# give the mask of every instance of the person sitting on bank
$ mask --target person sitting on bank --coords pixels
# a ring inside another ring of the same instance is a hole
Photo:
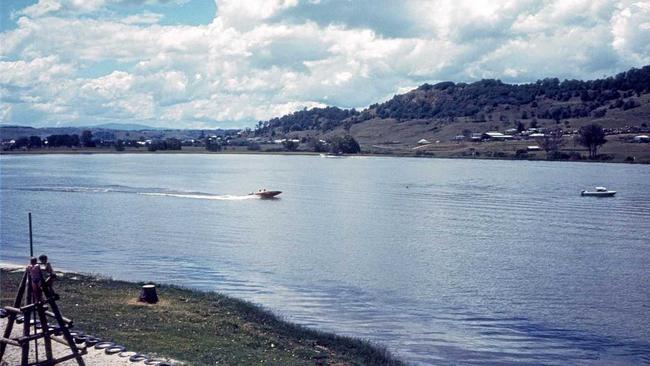
[[[40,267],[38,263],[37,258],[31,256],[30,260],[30,264],[27,268],[28,273],[31,281],[32,291],[32,299],[34,303],[42,299],[42,290],[41,288],[43,279]]]

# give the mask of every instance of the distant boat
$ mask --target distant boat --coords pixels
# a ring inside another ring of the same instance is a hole
[[[248,195],[254,195],[259,197],[263,199],[267,199],[274,198],[278,195],[282,193],[282,191],[268,191],[265,189],[261,189],[256,192],[252,192]]]
[[[608,188],[602,187],[595,187],[596,191],[587,191],[585,190],[581,191],[581,196],[586,196],[605,197],[610,197],[615,195],[617,191],[610,191],[606,189]]]
[[[320,157],[327,158],[340,158],[344,157],[343,155],[339,154],[326,154],[322,153],[321,152]]]

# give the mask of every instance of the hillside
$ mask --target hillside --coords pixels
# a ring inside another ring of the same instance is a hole
[[[503,83],[499,80],[483,80],[472,83],[441,82],[434,85],[425,84],[407,93],[395,96],[386,102],[374,104],[362,111],[340,109],[336,107],[318,108],[300,111],[267,121],[259,122],[255,131],[257,136],[317,137],[350,132],[368,150],[377,144],[412,145],[423,138],[432,141],[448,141],[456,136],[493,130],[500,131],[515,128],[537,127],[541,128],[560,127],[569,132],[589,123],[598,123],[610,130],[632,127],[634,131],[643,130],[650,122],[650,65],[637,69],[631,69],[615,76],[591,81],[546,79],[533,83],[516,85]]]

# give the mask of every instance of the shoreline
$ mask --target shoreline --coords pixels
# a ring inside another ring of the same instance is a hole
[[[325,153],[320,153],[308,151],[260,151],[238,150],[234,149],[225,151],[211,151],[195,148],[183,150],[169,150],[149,151],[145,149],[141,150],[116,151],[109,148],[83,148],[81,149],[68,149],[46,150],[41,149],[35,150],[9,151],[0,151],[0,156],[49,155],[138,155],[144,154],[159,155],[262,155],[285,156],[318,156]],[[586,159],[578,160],[552,160],[540,158],[532,158],[520,159],[512,157],[477,156],[478,157],[454,156],[448,156],[428,154],[419,155],[414,153],[364,153],[343,155],[343,157],[369,157],[402,158],[440,159],[463,160],[494,160],[511,161],[554,162],[595,163],[639,165],[649,165],[650,161],[637,161],[631,162],[616,160],[590,160]]]
[[[188,365],[224,364],[229,365],[280,364],[289,366],[323,364],[348,365],[362,364],[375,365],[403,365],[407,364],[392,355],[384,347],[364,340],[323,332],[283,320],[269,311],[255,304],[214,292],[206,292],[172,285],[156,284],[160,301],[154,305],[136,302],[143,283],[122,281],[71,272],[63,272],[54,286],[61,298],[58,302],[63,315],[75,319],[75,329],[124,345],[129,349],[159,357],[178,360]],[[13,302],[17,286],[22,275],[21,266],[3,262],[0,271],[0,304],[4,306]],[[19,269],[7,270],[4,265],[10,265]]]

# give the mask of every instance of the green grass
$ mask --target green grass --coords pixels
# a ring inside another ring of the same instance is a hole
[[[157,288],[161,301],[154,306],[136,302],[141,284],[97,278],[83,275],[67,274],[54,285],[61,298],[58,303],[63,315],[75,319],[75,328],[104,339],[114,341],[138,352],[181,360],[191,365],[313,365],[321,360],[327,365],[404,365],[383,348],[361,340],[317,331],[287,322],[253,304],[216,293],[210,293],[163,285]],[[0,274],[0,305],[12,305],[22,273],[2,270]]]

